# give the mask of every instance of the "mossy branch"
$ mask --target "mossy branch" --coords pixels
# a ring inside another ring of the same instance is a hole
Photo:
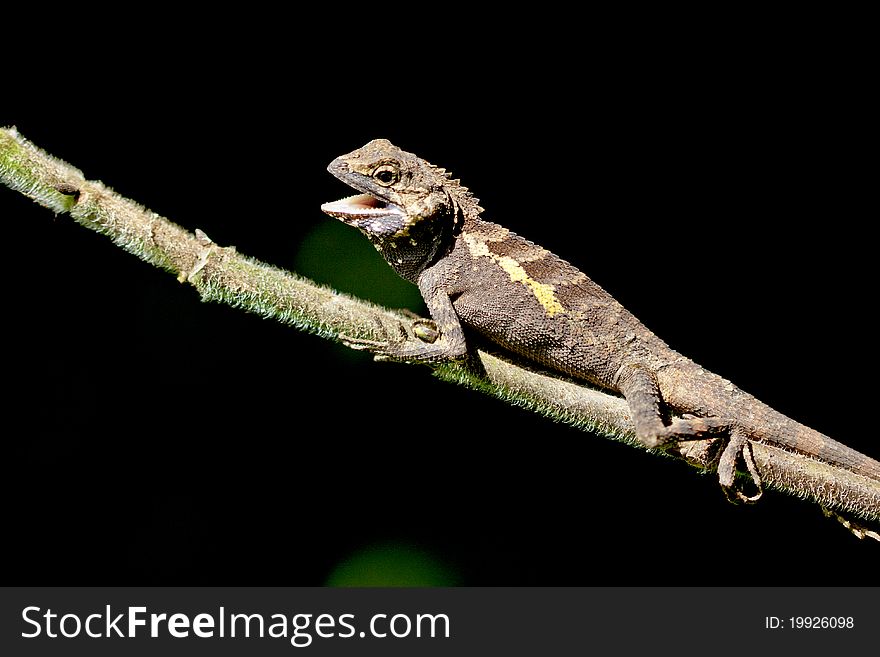
[[[340,293],[213,243],[205,234],[198,230],[193,233],[117,194],[99,182],[86,180],[79,170],[43,152],[12,129],[0,129],[0,181],[58,214],[68,214],[79,224],[103,234],[126,251],[175,275],[180,282],[192,285],[204,301],[221,302],[334,340],[343,335],[364,339],[413,338],[412,319],[398,313]],[[637,446],[627,405],[621,398],[527,367],[505,356],[478,349],[469,363],[444,364],[433,369],[440,379],[462,384],[559,421]],[[754,461],[765,486],[872,520],[880,520],[880,482],[774,446],[752,442]],[[670,453],[706,470],[715,470],[711,440],[688,442]]]

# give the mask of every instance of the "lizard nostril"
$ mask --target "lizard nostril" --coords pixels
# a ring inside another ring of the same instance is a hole
[[[329,172],[335,175],[348,173],[350,171],[347,161],[337,158],[335,159],[329,164],[328,169]]]

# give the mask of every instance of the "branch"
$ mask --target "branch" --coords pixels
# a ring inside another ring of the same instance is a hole
[[[0,181],[58,214],[68,213],[79,224],[110,237],[118,246],[195,287],[203,301],[222,302],[334,340],[341,335],[374,340],[414,338],[411,318],[335,291],[213,243],[201,230],[190,232],[114,192],[98,181],[87,181],[79,170],[48,155],[11,129],[0,129]],[[433,370],[439,378],[461,384],[546,416],[639,448],[625,400],[517,362],[512,357],[478,349],[469,363],[442,364]],[[880,482],[772,445],[750,442],[756,467],[765,486],[870,520],[880,520]],[[710,472],[716,469],[712,439],[684,443],[667,453]]]

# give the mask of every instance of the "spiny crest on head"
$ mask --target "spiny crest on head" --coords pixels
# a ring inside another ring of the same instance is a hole
[[[469,189],[461,184],[460,179],[453,178],[451,173],[444,168],[437,166],[425,161],[430,168],[443,179],[444,188],[450,191],[455,200],[467,215],[476,218],[483,212],[483,208],[479,204],[479,199],[472,194]]]

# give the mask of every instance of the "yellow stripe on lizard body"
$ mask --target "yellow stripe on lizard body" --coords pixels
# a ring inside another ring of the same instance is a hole
[[[555,295],[555,286],[539,282],[530,277],[520,263],[508,256],[500,256],[490,251],[486,243],[477,239],[472,235],[465,232],[462,236],[467,244],[469,250],[474,257],[488,257],[497,263],[510,277],[511,281],[525,284],[545,310],[550,317],[566,311]]]

